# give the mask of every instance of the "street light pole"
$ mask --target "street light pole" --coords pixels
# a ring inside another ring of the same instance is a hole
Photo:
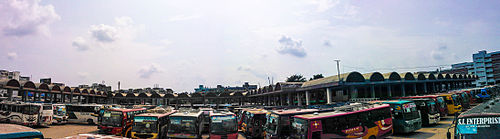
[[[340,76],[340,71],[339,64],[340,60],[339,59],[337,59],[333,61],[336,61],[337,65],[338,77],[339,83],[341,81]]]

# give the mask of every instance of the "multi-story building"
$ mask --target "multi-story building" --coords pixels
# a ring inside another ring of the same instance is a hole
[[[483,50],[484,51],[480,51],[477,53],[473,54],[473,69],[469,71],[470,74],[474,74],[478,76],[478,78],[474,83],[478,86],[492,85],[495,84],[500,83],[500,51],[493,52],[489,53]]]
[[[0,70],[0,79],[11,79],[20,80],[20,72],[18,71],[14,71]]]
[[[224,87],[221,85],[217,85],[217,87],[215,88],[206,87],[203,85],[199,85],[199,87],[194,89],[196,93],[197,92],[224,92],[231,91],[229,92],[238,91],[244,91],[257,89],[257,85],[251,85],[247,82],[245,82],[240,88],[239,86],[233,87],[230,86]]]
[[[472,62],[465,62],[461,63],[454,64],[450,65],[452,66],[451,70],[448,72],[451,74],[469,74],[469,71],[474,69],[474,63]]]

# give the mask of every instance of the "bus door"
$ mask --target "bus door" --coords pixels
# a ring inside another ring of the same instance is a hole
[[[43,126],[47,126],[52,124],[53,110],[53,108],[51,104],[46,104],[42,105],[43,107],[43,109],[41,115],[41,119],[40,124]]]

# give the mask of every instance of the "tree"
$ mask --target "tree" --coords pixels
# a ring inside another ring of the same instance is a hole
[[[293,75],[289,77],[288,76],[286,81],[289,82],[306,82],[306,77],[305,79],[302,75],[298,74],[294,74],[296,75]]]
[[[317,75],[313,75],[313,77],[309,79],[311,80],[320,79],[320,78],[324,78],[325,77],[321,74],[315,74]]]

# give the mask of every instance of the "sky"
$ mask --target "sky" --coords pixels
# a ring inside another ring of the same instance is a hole
[[[412,1],[384,0],[363,1],[313,0],[246,0],[175,1],[81,0],[70,1],[62,0],[1,0],[0,5],[0,68],[12,71],[20,71],[22,76],[30,76],[34,82],[41,78],[51,77],[53,82],[62,82],[70,86],[76,86],[80,84],[104,83],[116,89],[119,81],[122,89],[151,87],[158,83],[160,87],[171,88],[176,92],[191,91],[201,84],[212,88],[219,84],[226,86],[240,86],[245,82],[252,84],[269,85],[268,76],[275,82],[284,81],[289,75],[300,74],[308,78],[316,74],[330,76],[338,74],[335,59],[340,59],[340,69],[342,73],[357,71],[361,73],[399,71],[397,72],[434,70],[440,66],[448,69],[450,64],[472,60],[472,54],[481,50],[500,51],[500,1],[477,1],[473,0],[447,1],[416,0]]]

